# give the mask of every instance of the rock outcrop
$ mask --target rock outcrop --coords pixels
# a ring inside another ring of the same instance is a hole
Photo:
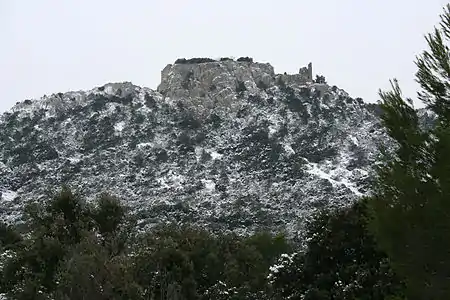
[[[239,101],[236,101],[236,96],[240,92],[247,91],[250,93],[257,93],[262,89],[268,89],[273,87],[281,81],[287,85],[299,85],[312,82],[310,73],[312,66],[310,63],[309,68],[301,68],[299,74],[287,75],[275,74],[274,69],[269,63],[261,63],[250,61],[237,61],[230,59],[214,61],[207,60],[201,63],[181,63],[169,64],[161,71],[161,83],[156,90],[168,98],[177,99],[183,98],[189,101],[191,105],[199,110],[216,108],[219,107],[233,111],[239,110]]]

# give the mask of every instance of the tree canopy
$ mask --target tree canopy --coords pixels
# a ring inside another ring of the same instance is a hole
[[[382,163],[379,167],[374,194],[370,202],[372,213],[371,227],[381,248],[387,253],[396,271],[405,278],[408,292],[408,299],[450,299],[450,242],[448,238],[450,233],[450,122],[450,52],[448,46],[450,35],[450,7],[448,5],[441,16],[440,26],[425,37],[429,48],[416,58],[417,69],[416,78],[421,88],[417,96],[436,117],[434,125],[431,129],[422,128],[419,123],[418,116],[411,99],[405,99],[396,80],[391,81],[393,88],[389,91],[380,91],[382,113],[381,118],[388,134],[396,145],[395,149],[384,151]]]

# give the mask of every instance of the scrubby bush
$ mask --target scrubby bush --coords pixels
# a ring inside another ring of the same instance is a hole
[[[237,82],[236,91],[237,93],[241,93],[246,91],[247,89],[244,82],[240,81]]]
[[[354,99],[360,104],[363,105],[364,104],[364,100],[360,97],[358,97]]]
[[[190,59],[180,58],[176,60],[174,64],[196,64],[212,62],[216,62],[216,60],[209,58],[192,58]]]
[[[267,233],[259,233],[250,237],[242,237],[230,234],[214,235],[207,231],[188,226],[160,225],[147,232],[137,232],[132,216],[119,200],[106,194],[101,195],[95,203],[89,204],[68,188],[64,188],[47,202],[28,206],[26,210],[28,231],[21,235],[6,225],[0,225],[1,250],[8,246],[15,251],[0,264],[0,294],[4,293],[7,299],[161,299],[218,299],[213,295],[221,295],[228,299],[241,299],[266,294],[268,268],[282,253],[291,251],[291,247],[283,235],[274,235]]]
[[[90,204],[66,187],[47,202],[28,205],[25,210],[26,224],[21,235],[13,227],[0,223],[0,251],[8,250],[7,255],[0,255],[0,294],[4,293],[7,299],[119,299],[141,300],[148,299],[324,299],[385,299],[389,296],[402,296],[403,285],[391,269],[384,253],[377,248],[374,240],[367,229],[367,215],[365,201],[359,202],[350,208],[339,211],[321,211],[307,224],[305,248],[287,240],[284,235],[261,232],[248,236],[211,232],[187,225],[161,224],[146,232],[138,231],[134,218],[118,199],[107,194],[101,194],[94,203]],[[267,132],[262,132],[253,138],[260,144],[268,141]],[[172,208],[189,211],[189,207],[180,202]],[[158,206],[153,209],[158,214]]]
[[[380,300],[403,296],[404,285],[398,276],[392,271],[386,254],[379,250],[375,241],[368,228],[366,201],[362,200],[351,207],[336,211],[323,210],[317,213],[307,225],[306,236],[306,252],[293,255],[283,255],[277,265],[269,276],[275,299],[363,299]]]
[[[261,80],[259,80],[256,85],[257,85],[257,87],[263,90],[266,90],[268,87],[268,85]]]
[[[325,77],[322,75],[316,75],[316,79],[313,81],[316,83],[322,84],[326,84],[327,83]]]
[[[209,92],[210,90],[212,92],[217,90],[217,86],[213,84],[211,84],[209,88]]]
[[[248,62],[253,63],[253,58],[249,57],[240,57],[236,60],[239,62]]]

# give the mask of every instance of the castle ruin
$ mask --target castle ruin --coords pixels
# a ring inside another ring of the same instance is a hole
[[[312,63],[310,62],[307,67],[303,67],[299,69],[299,73],[306,81],[311,82],[313,81],[312,67]]]
[[[311,83],[313,82],[312,63],[310,62],[307,67],[304,67],[300,68],[298,73],[296,74],[279,74],[275,75],[276,82],[282,81],[283,82],[288,85],[297,84],[304,84]]]
[[[231,98],[235,97],[235,92],[239,83],[248,82],[254,82],[245,88],[256,88],[258,84],[266,87],[270,87],[280,83],[288,86],[295,85],[306,85],[314,82],[311,62],[305,67],[300,68],[298,73],[294,74],[276,74],[273,67],[267,63],[254,62],[250,57],[243,57],[236,60],[229,58],[222,58],[218,60],[207,58],[177,59],[174,64],[168,64],[161,72],[161,82],[157,89],[157,91],[170,97],[179,98],[185,98],[192,97],[205,98],[206,96],[215,98],[219,97],[215,91],[221,91],[220,97]]]

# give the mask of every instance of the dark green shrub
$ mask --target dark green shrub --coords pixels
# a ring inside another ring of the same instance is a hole
[[[253,63],[253,58],[247,57],[240,57],[236,60],[239,62],[248,62]]]

